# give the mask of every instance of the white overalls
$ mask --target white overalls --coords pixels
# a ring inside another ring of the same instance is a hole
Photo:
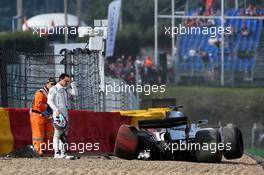
[[[53,119],[55,119],[56,115],[57,111],[58,112],[64,115],[67,121],[69,121],[68,118],[68,103],[69,97],[70,95],[77,96],[78,93],[77,88],[74,82],[72,82],[71,85],[71,87],[64,87],[62,86],[58,83],[49,90],[48,97],[48,102],[47,102],[53,111]],[[63,157],[65,153],[65,143],[63,143],[61,139],[62,135],[66,136],[66,143],[67,141],[67,131],[68,127],[64,130],[59,130],[55,128],[54,127],[53,147],[55,152],[55,156],[59,154]]]

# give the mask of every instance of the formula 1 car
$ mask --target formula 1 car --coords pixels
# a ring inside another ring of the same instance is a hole
[[[199,120],[196,124],[191,124],[187,117],[182,114],[178,109],[183,107],[181,106],[174,106],[173,109],[168,112],[165,119],[143,120],[138,122],[139,127],[135,127],[130,125],[122,125],[119,129],[116,140],[114,152],[117,157],[129,160],[133,159],[154,160],[179,160],[212,163],[216,163],[220,162],[223,156],[227,159],[236,159],[242,157],[244,151],[243,140],[241,132],[237,126],[230,125],[223,127],[219,126],[215,127],[203,127],[209,122],[206,120]]]

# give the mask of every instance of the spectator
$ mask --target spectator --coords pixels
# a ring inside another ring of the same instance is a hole
[[[153,64],[151,57],[148,56],[144,61],[144,67],[151,67]]]
[[[212,19],[208,19],[207,24],[208,28],[209,27],[215,26],[215,20],[211,18]]]
[[[233,42],[235,40],[236,36],[236,29],[234,27],[228,26],[229,27],[228,31],[226,27],[225,29],[224,36],[226,39],[225,40],[229,42]]]
[[[199,50],[199,55],[203,61],[206,67],[207,67],[207,66],[209,62],[209,56],[207,52],[203,50]]]
[[[241,31],[241,35],[247,37],[250,33],[244,21]]]
[[[198,4],[199,8],[199,9],[198,12],[199,10],[198,15],[203,15],[205,10],[205,0],[199,0]]]
[[[173,68],[169,68],[168,71],[168,83],[170,83],[174,82],[174,77],[175,77]]]
[[[220,16],[221,14],[221,10],[219,9],[217,9],[215,15],[216,16]]]
[[[206,0],[206,8],[208,9],[212,9],[214,2],[214,0]]]
[[[189,50],[189,55],[190,57],[194,57],[196,54],[196,50],[192,48],[192,49]]]
[[[241,16],[245,16],[245,14],[244,9],[240,9],[239,12],[240,17]]]
[[[131,55],[127,59],[124,55],[120,58],[116,60],[118,61],[114,62],[106,62],[105,70],[106,74],[116,78],[121,78],[125,80],[128,84],[135,84],[136,82],[135,67],[134,68],[135,61]],[[139,60],[138,59],[139,70],[138,70],[141,77],[140,79],[141,79],[142,84],[151,84],[149,85],[157,84],[166,83],[167,79],[167,72],[164,72],[163,68],[159,67],[156,67],[153,63],[151,57],[147,57],[141,64]],[[173,79],[173,75],[171,74],[172,77],[169,79]]]
[[[257,9],[255,6],[253,9],[253,16],[258,16]]]
[[[147,83],[151,85],[156,84],[157,84],[157,76],[158,78],[157,73],[157,68],[154,64],[153,66],[149,68],[148,77],[148,82]]]
[[[167,77],[168,79],[167,71],[164,69],[165,68],[160,66],[158,69],[158,75],[161,75],[161,79],[160,83],[165,84],[167,81]]]
[[[218,38],[216,37],[212,37],[208,39],[208,42],[209,44],[217,47],[220,48],[221,42],[222,41]]]
[[[248,4],[250,5],[246,8],[245,13],[245,15],[250,16],[256,16],[257,14],[256,9],[257,8],[252,5],[254,4]]]
[[[130,72],[127,77],[127,83],[130,84],[135,84],[136,82],[135,76],[134,72]]]

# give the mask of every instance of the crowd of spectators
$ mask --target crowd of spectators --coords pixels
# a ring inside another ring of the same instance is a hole
[[[228,33],[230,34],[225,34],[225,40],[224,47],[227,48],[233,48],[233,42],[235,39],[237,35],[239,35],[243,37],[249,37],[253,34],[247,26],[246,21],[247,20],[243,19],[241,28],[238,29],[233,26],[228,26],[232,29]],[[218,9],[213,9],[213,4],[209,5],[206,4],[204,0],[199,1],[199,8],[195,10],[192,14],[193,15],[210,16],[217,16],[221,15],[221,11]],[[184,21],[184,25],[188,27],[210,27],[215,26],[215,19],[199,19],[191,18]],[[207,65],[209,60],[209,54],[204,50],[200,48],[196,49],[194,48],[190,48],[188,56],[191,57],[197,56],[201,58],[205,65]],[[245,9],[241,9],[238,11],[240,16],[258,16],[262,15],[258,13],[257,8],[253,4],[249,4],[247,8]],[[219,49],[221,46],[221,41],[222,39],[217,37],[213,37],[208,39],[208,41],[209,45],[214,46]],[[235,55],[232,52],[228,54],[231,55]],[[182,59],[186,60],[189,58],[184,58]]]
[[[168,83],[173,81],[173,69],[163,70],[165,69],[161,66],[156,66],[150,56],[141,59],[139,58],[136,59],[131,56],[126,57],[124,56],[120,56],[122,57],[115,60],[107,60],[105,66],[105,74],[114,78],[120,78],[124,80],[129,84],[134,84],[138,83],[143,85],[147,84],[154,85],[159,85]],[[139,74],[138,78],[138,82],[136,82],[136,67],[137,65]]]
[[[210,5],[205,2],[203,1],[205,0],[200,0],[198,4],[199,6],[199,8],[195,10],[192,14],[192,16],[217,16],[221,15],[221,11],[218,9],[214,10],[213,8],[213,4],[210,4]],[[184,21],[184,25],[190,27],[208,27],[213,26],[215,25],[215,21],[214,19],[210,19],[190,18]]]
[[[249,4],[249,6],[244,10],[245,9],[241,9],[240,14],[240,16],[258,16],[257,9],[253,4]]]
[[[198,8],[192,12],[192,16],[220,16],[221,14],[221,12],[219,8],[218,9],[214,9],[213,6],[213,4],[209,5],[205,5],[207,4],[203,1],[205,0],[200,0],[199,4],[199,8]],[[209,19],[190,18],[184,21],[184,26],[193,27],[208,27],[215,26],[215,19],[209,18],[211,19]],[[243,8],[239,9],[239,15],[242,16],[262,16],[262,14],[258,13],[257,8],[257,7],[250,3],[246,9]]]

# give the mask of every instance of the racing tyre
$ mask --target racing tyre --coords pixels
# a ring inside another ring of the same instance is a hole
[[[198,149],[196,146],[196,157],[198,162],[213,163],[218,163],[221,161],[223,152],[220,150],[218,148],[219,143],[221,143],[221,137],[219,131],[214,129],[210,129],[208,130],[201,130],[196,133],[196,139],[195,137],[196,143],[196,145],[200,145]]]
[[[137,130],[135,127],[128,125],[121,125],[118,131],[118,133],[116,139],[114,151],[117,157],[129,160],[135,159],[137,158],[139,153],[138,149],[138,145],[139,141],[137,134]]]
[[[225,146],[224,152],[224,157],[227,159],[236,159],[242,157],[244,150],[242,134],[238,127],[234,126],[227,126],[223,128],[223,142]]]

